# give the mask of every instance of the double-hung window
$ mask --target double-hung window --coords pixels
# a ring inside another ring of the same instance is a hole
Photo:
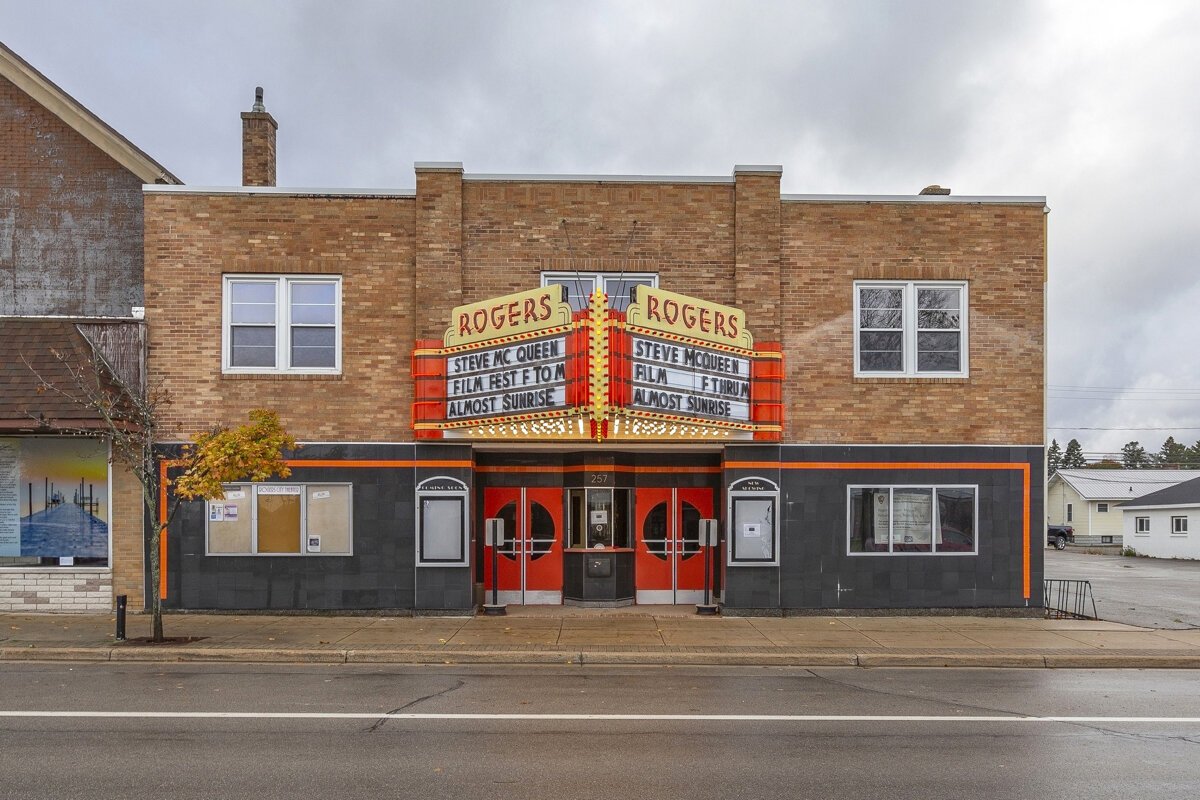
[[[1172,530],[1172,534],[1177,535],[1186,535],[1188,532],[1188,516],[1171,516]]]
[[[610,308],[623,312],[630,303],[633,287],[640,285],[658,287],[658,275],[653,273],[605,273],[583,272],[548,272],[542,274],[542,286],[561,285],[567,287],[567,300],[574,310],[579,311],[587,307],[591,295],[598,286],[607,294]]]
[[[222,367],[226,373],[340,373],[341,311],[341,277],[248,275],[225,277],[223,292],[223,322]]]
[[[1150,516],[1137,516],[1135,519],[1135,534],[1146,534],[1150,533]]]
[[[880,281],[855,283],[855,375],[868,377],[966,377],[968,373],[967,354],[967,284],[963,282]]]

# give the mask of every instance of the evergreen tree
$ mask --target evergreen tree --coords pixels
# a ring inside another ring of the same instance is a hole
[[[1200,440],[1198,440],[1192,447],[1188,448],[1188,466],[1191,468],[1196,468],[1200,469]]]
[[[1176,442],[1172,436],[1168,436],[1154,459],[1160,468],[1179,468],[1186,465],[1190,450],[1184,445]]]
[[[1132,441],[1125,444],[1122,449],[1122,464],[1124,468],[1131,469],[1142,469],[1150,466],[1150,459],[1145,450],[1138,441]]]
[[[1069,441],[1062,459],[1061,468],[1066,469],[1073,469],[1084,468],[1086,464],[1081,445],[1078,440],[1073,438]]]
[[[1062,460],[1062,449],[1055,438],[1052,442],[1047,454],[1048,471],[1050,476],[1053,476],[1061,466]]]

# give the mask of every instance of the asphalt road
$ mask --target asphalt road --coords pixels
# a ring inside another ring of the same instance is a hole
[[[1200,627],[1200,561],[1189,561],[1088,554],[1070,549],[1063,551],[1045,550],[1045,574],[1047,578],[1090,580],[1100,619],[1147,627],[1180,629]]]
[[[1195,672],[722,668],[426,667],[207,665],[94,665],[0,663],[0,796],[18,798],[425,798],[789,798],[882,797],[892,798],[1193,797],[1200,780],[1200,685]]]

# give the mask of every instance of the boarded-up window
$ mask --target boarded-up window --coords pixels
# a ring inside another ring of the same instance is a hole
[[[225,497],[207,502],[207,554],[212,555],[350,555],[352,551],[352,486],[345,484],[240,484],[226,486]]]
[[[244,554],[253,552],[253,494],[251,485],[227,486],[223,498],[208,503],[209,543],[208,552],[215,554]]]

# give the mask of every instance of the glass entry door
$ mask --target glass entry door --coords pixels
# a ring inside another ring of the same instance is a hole
[[[640,488],[636,490],[636,596],[638,604],[687,604],[703,602],[704,574],[704,553],[700,546],[699,519],[713,517],[713,490],[708,488],[680,488],[676,489]]]
[[[484,518],[498,517],[504,521],[504,545],[499,548],[497,574],[498,601],[503,604],[561,604],[563,583],[562,526],[562,490],[555,488],[526,488],[490,487],[484,489]],[[489,598],[492,587],[492,547],[486,546],[484,556],[485,587]]]

